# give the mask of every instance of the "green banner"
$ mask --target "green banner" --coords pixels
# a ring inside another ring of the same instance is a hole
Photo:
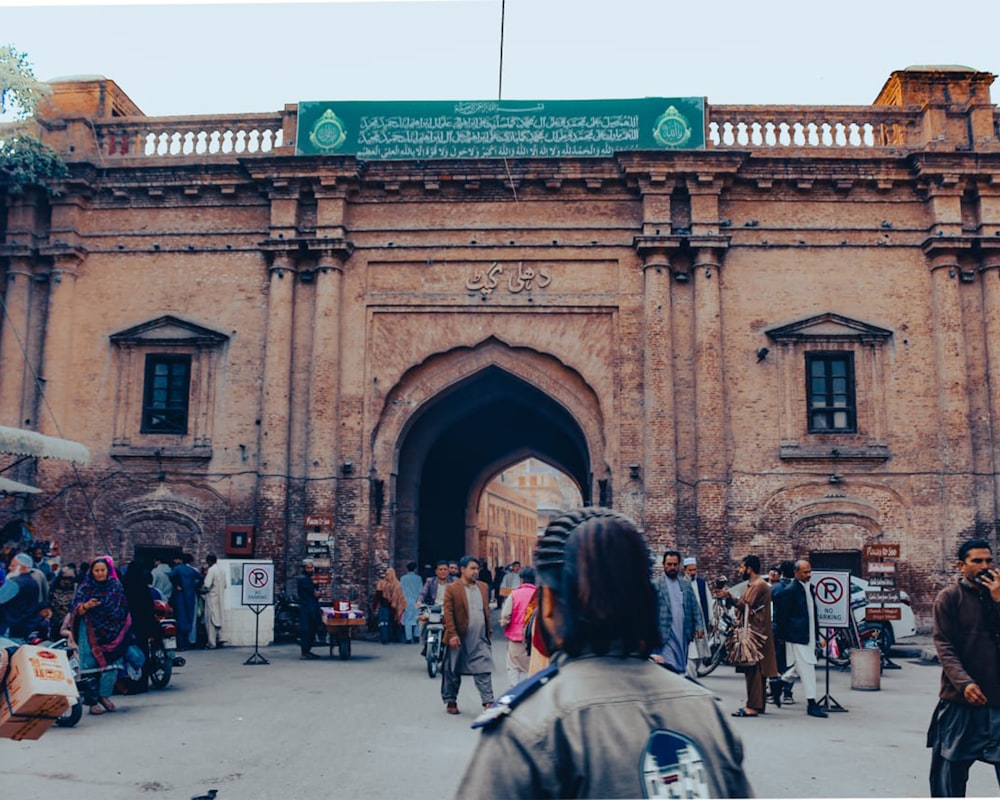
[[[703,98],[645,98],[614,100],[552,100],[384,102],[377,101],[299,102],[296,153],[302,155],[352,155],[365,160],[420,160],[474,158],[525,158],[604,157],[623,150],[688,150],[705,148],[705,115]]]

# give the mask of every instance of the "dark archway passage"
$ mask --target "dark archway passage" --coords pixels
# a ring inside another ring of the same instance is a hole
[[[416,557],[421,564],[462,556],[466,548],[466,522],[470,505],[479,498],[470,495],[483,482],[485,469],[495,471],[533,455],[559,468],[576,481],[588,503],[591,469],[584,433],[565,408],[531,385],[500,368],[491,365],[429,401],[407,433],[400,451],[399,485],[415,483],[417,542],[396,541],[396,561]]]

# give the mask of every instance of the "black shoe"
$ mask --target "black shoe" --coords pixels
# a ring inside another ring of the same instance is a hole
[[[780,708],[782,704],[782,682],[779,680],[771,680],[769,683],[770,699],[777,708]]]
[[[808,700],[807,715],[815,717],[824,718],[828,717],[828,713],[814,700]]]

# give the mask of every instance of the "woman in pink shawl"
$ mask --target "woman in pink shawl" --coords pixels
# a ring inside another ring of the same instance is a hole
[[[119,670],[123,664],[126,651],[133,642],[131,617],[124,590],[120,582],[112,576],[113,567],[106,558],[98,558],[91,564],[89,572],[78,589],[73,602],[72,627],[79,650],[81,671],[101,671],[98,689],[99,703],[91,707],[90,713],[96,715],[115,711],[116,707],[110,699]]]

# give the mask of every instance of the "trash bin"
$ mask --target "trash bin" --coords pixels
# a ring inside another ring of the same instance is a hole
[[[881,650],[877,648],[853,648],[850,652],[851,678],[851,690],[875,691],[880,690],[881,659],[882,655]]]

